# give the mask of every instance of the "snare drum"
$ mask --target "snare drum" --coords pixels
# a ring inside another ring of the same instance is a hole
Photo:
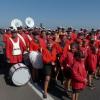
[[[31,53],[30,51],[29,58],[33,68],[38,69],[42,69],[43,67],[43,62],[41,53],[37,51],[32,51]]]
[[[17,86],[21,86],[26,84],[27,82],[28,84],[28,80],[29,82],[31,75],[30,77],[30,73],[28,67],[22,63],[18,63],[18,64],[13,65],[10,70],[9,73],[10,76],[13,83]]]

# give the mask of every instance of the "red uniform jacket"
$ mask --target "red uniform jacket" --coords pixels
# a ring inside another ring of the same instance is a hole
[[[38,51],[39,49],[39,44],[36,43],[32,40],[30,43],[29,47],[29,51]]]
[[[73,53],[69,51],[67,54],[65,61],[66,61],[66,67],[72,67],[74,59],[74,53]]]
[[[66,44],[64,48],[63,49],[63,50],[60,60],[61,65],[65,65],[64,66],[66,65],[65,60],[67,56],[68,51],[70,50],[70,46],[71,42],[70,41],[66,41]]]
[[[82,41],[82,39],[78,38],[76,40],[77,43],[81,43]]]
[[[85,69],[84,62],[80,61],[77,61],[75,59],[72,67],[72,88],[75,89],[84,89],[86,85],[85,81],[84,81],[87,77],[86,70]]]
[[[34,41],[33,36],[32,34],[26,34],[28,40],[30,43],[33,39]]]
[[[75,41],[77,37],[77,34],[73,32],[72,31],[71,36],[72,40]]]
[[[24,44],[24,42],[22,41],[23,45],[25,45],[26,46],[26,51],[29,48],[29,40],[26,34],[23,32],[19,34],[22,36],[25,42],[25,44]],[[19,37],[22,40],[21,38]],[[26,45],[25,45],[26,44]]]
[[[100,40],[96,40],[96,47],[98,48],[100,45]]]
[[[97,61],[97,54],[93,54],[91,51],[88,53],[87,62],[86,60],[87,64],[88,70],[94,72],[96,71]]]
[[[49,63],[57,61],[56,60],[56,50],[54,49],[53,48],[51,52],[47,49],[46,48],[42,50],[42,55],[44,64],[48,64]]]
[[[80,46],[79,48],[80,52],[81,50],[82,52],[85,56],[85,60],[87,58],[87,54],[88,48],[87,46],[82,47],[84,46]]]
[[[54,42],[53,47],[54,48],[56,49],[57,54],[62,54],[62,49],[60,45],[58,43]]]
[[[97,60],[98,66],[100,66],[100,49],[97,55]]]
[[[46,48],[46,43],[44,39],[43,38],[39,38],[40,47],[42,48]]]
[[[97,62],[100,67],[100,47],[98,50],[97,58]]]
[[[13,45],[10,39],[7,40],[6,51],[6,57],[11,61],[9,62],[13,64],[17,63],[22,62],[22,55],[25,50],[25,47],[20,39],[19,40],[19,45],[22,52],[22,54],[16,56],[12,54],[13,50]],[[17,42],[18,38],[17,36],[17,38],[13,39],[14,42]]]
[[[11,35],[10,33],[4,33],[3,37],[3,41],[6,45],[8,39],[12,36]]]

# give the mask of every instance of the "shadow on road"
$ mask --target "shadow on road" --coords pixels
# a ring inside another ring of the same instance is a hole
[[[60,82],[56,83],[52,80],[50,83],[49,93],[53,96],[59,98],[61,99],[59,100],[66,100],[64,98],[70,99],[70,98],[64,90],[63,86],[60,85],[62,84],[58,83]]]

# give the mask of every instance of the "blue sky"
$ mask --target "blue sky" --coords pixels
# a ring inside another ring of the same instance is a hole
[[[17,18],[21,19],[24,23],[25,18],[29,16],[33,17],[33,18],[35,21],[35,25],[37,26],[40,24],[38,23],[43,23],[44,25],[48,27],[65,26],[72,26],[77,28],[80,27],[92,27],[99,28],[100,26],[100,0],[0,0],[0,13],[1,11],[0,18],[0,26],[6,27],[4,26],[10,26],[10,23],[12,19]]]

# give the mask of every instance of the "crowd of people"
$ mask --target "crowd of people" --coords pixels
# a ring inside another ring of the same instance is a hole
[[[78,31],[72,28],[68,28],[66,29],[62,28],[58,28],[55,30],[49,30],[38,28],[31,29],[29,28],[24,28],[20,27],[16,30],[8,29],[7,28],[3,35],[3,41],[5,44],[5,48],[4,52],[6,57],[6,60],[9,66],[7,67],[9,68],[13,65],[19,63],[23,63],[30,67],[28,58],[29,60],[28,54],[33,51],[40,52],[42,56],[43,64],[43,68],[41,69],[37,69],[33,67],[31,72],[32,74],[32,80],[34,81],[41,80],[40,76],[44,76],[44,86],[43,91],[44,89],[43,98],[47,98],[49,83],[52,78],[56,81],[60,79],[62,85],[64,85],[65,92],[69,94],[70,92],[68,91],[72,91],[71,94],[71,100],[78,100],[79,93],[89,85],[90,89],[94,89],[95,88],[95,84],[93,83],[93,79],[99,79],[100,73],[100,30],[96,30],[92,29],[93,30],[89,31],[85,29],[81,29]],[[63,74],[59,79],[59,75],[62,71]]]

